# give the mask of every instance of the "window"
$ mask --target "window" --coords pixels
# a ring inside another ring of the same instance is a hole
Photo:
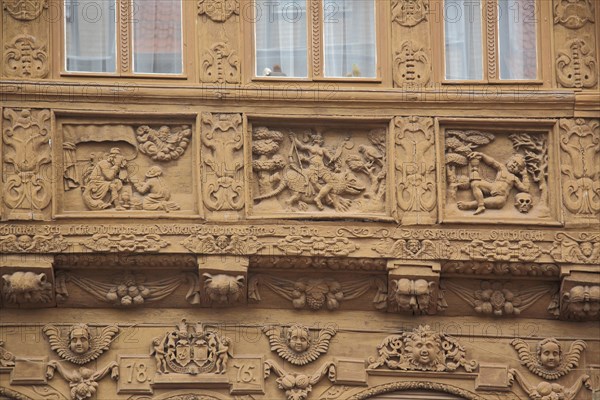
[[[65,71],[70,72],[87,72],[123,75],[134,74],[166,74],[179,75],[183,73],[182,20],[182,0],[134,0],[130,2],[113,0],[65,0]]]
[[[378,78],[378,69],[376,31],[376,0],[254,0],[255,74],[258,77],[318,78]]]
[[[537,43],[537,33],[535,0],[489,0],[485,2],[478,0],[444,0],[445,74],[445,79],[451,81],[480,81],[484,83],[497,81],[538,80]]]

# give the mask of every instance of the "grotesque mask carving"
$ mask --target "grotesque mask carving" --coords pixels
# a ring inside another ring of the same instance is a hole
[[[532,196],[528,193],[518,193],[515,197],[515,201],[514,205],[517,210],[522,213],[527,213],[529,212],[533,205],[532,200]]]

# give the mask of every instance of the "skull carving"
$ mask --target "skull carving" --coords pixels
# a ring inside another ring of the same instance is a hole
[[[517,210],[522,213],[528,213],[532,207],[533,205],[532,200],[532,196],[528,193],[518,193],[515,197],[515,201],[514,205]]]

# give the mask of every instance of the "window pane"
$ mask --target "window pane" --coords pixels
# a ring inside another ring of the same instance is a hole
[[[181,0],[135,0],[132,2],[133,12],[132,22],[133,27],[134,73],[182,74],[182,28],[181,23],[182,17]]]
[[[500,79],[536,79],[537,75],[536,45],[535,0],[499,0],[498,4],[499,8],[498,13],[500,75]]]
[[[325,73],[325,77],[376,77],[376,46],[375,19],[375,0],[323,0],[323,16]]]
[[[307,33],[306,0],[256,0],[255,22],[256,54],[256,76],[274,76],[307,77]]]
[[[445,45],[446,79],[451,80],[483,80],[482,50],[481,7],[479,0],[445,0],[444,7]]]
[[[115,12],[116,8],[114,0],[65,0],[65,26],[66,70],[73,72],[101,72],[114,73],[116,69],[116,42],[115,38],[116,22]]]

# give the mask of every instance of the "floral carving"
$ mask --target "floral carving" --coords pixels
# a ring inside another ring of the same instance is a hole
[[[312,390],[312,386],[318,383],[326,375],[331,381],[335,380],[335,365],[331,362],[326,362],[312,374],[300,373],[291,373],[284,370],[272,361],[268,360],[264,365],[265,378],[269,377],[272,370],[279,378],[276,381],[280,389],[285,391],[287,400],[306,400],[309,394]]]
[[[3,6],[7,13],[17,20],[26,21],[30,21],[35,19],[39,17],[44,9],[48,8],[47,0],[3,0]]]
[[[55,351],[61,358],[76,364],[82,365],[98,358],[104,351],[108,350],[113,339],[120,329],[116,326],[107,326],[99,330],[98,334],[92,335],[87,324],[76,324],[70,327],[67,334],[63,338],[60,328],[48,323],[42,330],[45,335],[48,339],[51,349]]]
[[[560,316],[564,319],[582,321],[586,320],[593,321],[600,319],[600,286],[587,286],[582,285],[572,287],[569,291],[562,294],[560,304]]]
[[[582,233],[578,236],[572,236],[564,232],[560,232],[555,235],[555,239],[551,248],[548,252],[556,262],[586,263],[584,264],[600,264],[600,234],[596,234]]]
[[[556,61],[557,79],[560,85],[569,88],[591,88],[595,86],[597,82],[597,63],[595,54],[593,48],[580,38],[570,40],[566,44],[566,48],[558,52]]]
[[[18,110],[6,108],[3,115],[9,122],[3,130],[3,136],[4,148],[2,153],[4,174],[4,202],[6,206],[5,215],[10,219],[44,219],[42,212],[51,202],[51,181],[46,175],[51,163],[49,124],[51,113],[47,110],[38,110],[24,109]]]
[[[258,240],[257,236],[231,234],[233,235],[199,235],[192,235],[185,239],[181,244],[190,251],[195,253],[210,254],[227,254],[246,255],[255,254],[264,247],[264,244]]]
[[[155,358],[157,369],[157,374],[166,374],[170,373],[196,375],[205,373],[226,374],[229,357],[232,357],[232,340],[212,329],[207,328],[200,323],[194,325],[188,324],[184,318],[177,326],[176,330],[169,331],[164,336],[155,338],[153,342],[153,348],[151,354]]]
[[[164,240],[158,235],[154,234],[144,235],[122,234],[118,235],[102,234],[94,234],[93,236],[81,242],[82,245],[92,250],[102,252],[116,251],[139,252],[158,252],[162,248],[166,247],[170,244]]]
[[[189,126],[185,125],[178,127],[171,127],[164,125],[157,129],[154,129],[146,125],[137,128],[136,133],[136,139],[139,143],[138,148],[142,154],[149,156],[153,161],[171,161],[176,160],[183,155],[189,144],[191,137],[191,130]]]
[[[531,351],[528,344],[523,339],[515,339],[510,343],[518,353],[521,364],[526,366],[531,372],[547,380],[555,380],[566,375],[572,370],[578,366],[581,353],[585,350],[587,346],[585,342],[581,340],[577,340],[573,341],[568,352],[565,354],[559,341],[553,338],[548,338],[539,341],[534,351]]]
[[[533,261],[537,259],[542,255],[542,251],[538,245],[528,240],[524,240],[516,242],[512,242],[507,240],[496,240],[490,243],[480,240],[474,240],[460,250],[468,255],[471,259],[481,261]]]
[[[25,304],[50,303],[53,299],[53,285],[48,281],[45,273],[24,272],[19,271],[11,274],[6,274],[2,275],[3,286],[2,287],[2,298],[7,303],[22,305]]]
[[[420,326],[412,331],[408,331],[398,335],[387,336],[378,347],[379,358],[369,358],[369,368],[374,369],[384,366],[391,369],[397,369],[405,371],[454,371],[461,367],[468,372],[474,372],[479,364],[473,360],[467,360],[464,347],[453,337],[433,331],[429,326]]]
[[[274,208],[281,208],[281,203],[286,204],[288,210],[297,211],[324,210],[342,213],[354,210],[369,211],[381,211],[385,199],[386,165],[386,129],[371,129],[365,135],[361,131],[354,140],[349,133],[332,148],[325,145],[324,134],[321,129],[313,128],[304,130],[300,138],[292,129],[287,129],[289,140],[285,141],[283,132],[260,126],[253,130],[253,171],[257,177],[257,191],[254,195],[255,209],[270,210]],[[330,131],[328,137],[334,137],[340,131]],[[355,140],[363,143],[356,147]],[[285,163],[283,154],[289,162]]]
[[[241,171],[244,165],[242,149],[243,145],[242,134],[242,118],[240,114],[220,114],[202,113],[202,131],[201,135],[203,147],[202,157],[203,163],[208,168],[203,168],[203,182],[206,182],[203,192],[205,206],[211,211],[232,210],[239,210],[244,206],[243,185],[243,178]]]
[[[11,77],[24,78],[44,78],[48,73],[48,57],[45,43],[38,41],[34,36],[23,34],[14,37],[11,41],[6,43],[4,54],[5,74]]]
[[[7,253],[12,252],[21,253],[21,252],[44,253],[49,253],[60,252],[67,249],[70,245],[61,234],[43,235],[20,235],[18,236],[12,234],[4,236],[0,236],[0,250]]]
[[[48,379],[52,379],[56,370],[69,384],[71,397],[72,400],[86,400],[91,397],[96,393],[98,386],[98,382],[110,372],[112,380],[119,380],[119,370],[117,362],[111,362],[102,369],[96,370],[84,367],[80,367],[74,370],[69,370],[64,367],[58,361],[49,361],[46,374]]]
[[[305,254],[313,256],[346,256],[358,250],[359,246],[351,241],[347,238],[343,237],[323,238],[325,237],[313,237],[309,238],[301,236],[286,236],[285,238],[278,241],[276,246],[286,255],[298,255]]]
[[[294,281],[267,275],[256,275],[250,279],[249,288],[249,298],[255,301],[260,301],[261,299],[258,289],[259,284],[264,285],[278,295],[292,302],[294,308],[301,309],[307,307],[312,310],[319,310],[325,307],[329,310],[334,310],[338,309],[341,301],[353,299],[360,297],[372,288],[378,289],[373,301],[375,308],[381,309],[386,307],[387,288],[384,281],[379,278],[364,279],[355,281],[339,282],[333,279],[310,279],[304,278]]]
[[[477,262],[451,261],[442,264],[442,271],[444,275],[451,274],[477,275],[518,276],[558,277],[560,274],[560,267],[555,264],[519,263]]]
[[[395,118],[396,132],[395,141],[398,151],[396,166],[398,173],[397,200],[400,211],[398,218],[401,224],[405,225],[416,224],[431,224],[435,222],[431,215],[435,208],[437,201],[436,188],[434,142],[433,119],[425,117],[410,116],[412,117]]]
[[[145,276],[140,274],[125,273],[115,276],[111,283],[107,283],[84,277],[71,273],[62,272],[57,275],[57,298],[63,302],[69,296],[66,286],[67,282],[72,283],[92,296],[99,301],[122,307],[139,306],[147,303],[161,300],[172,294],[184,283],[189,283],[189,288],[185,298],[191,304],[199,304],[199,278],[193,273],[175,275],[171,277],[154,281],[147,281]]]
[[[514,369],[509,369],[509,377],[511,384],[516,378],[516,380],[527,394],[531,400],[553,400],[557,399],[564,400],[574,400],[580,390],[584,385],[591,390],[591,381],[589,375],[584,375],[578,379],[574,385],[569,388],[567,388],[559,384],[542,381],[537,385],[532,384],[525,379],[523,377],[520,372]]]
[[[232,305],[239,302],[244,293],[245,277],[242,275],[234,276],[223,274],[212,275],[208,273],[203,273],[204,283],[204,288],[203,292],[207,299],[207,304],[226,305]]]
[[[491,281],[481,281],[479,290],[474,291],[451,281],[446,281],[443,286],[455,294],[470,305],[478,313],[494,316],[516,316],[531,306],[543,296],[551,292],[551,288],[541,285],[519,290],[513,289],[509,282]]]
[[[0,368],[13,367],[15,366],[15,356],[10,352],[5,349],[4,348],[4,341],[0,341]]]
[[[235,84],[240,82],[240,62],[237,51],[231,48],[228,42],[217,42],[204,52],[201,62],[202,65],[200,73],[201,82],[212,83],[218,83],[222,84],[227,83]]]
[[[312,336],[308,328],[302,325],[296,324],[282,330],[272,326],[264,327],[263,331],[268,338],[272,351],[276,352],[283,359],[294,365],[305,365],[314,361],[322,355],[327,352],[331,338],[336,334],[336,329],[329,327],[320,330],[316,338]]]
[[[425,239],[424,240],[414,239],[402,239],[394,240],[388,237],[379,240],[373,248],[376,252],[385,257],[403,259],[424,259],[428,260],[454,258],[458,252],[458,248],[452,246],[448,240],[441,240],[437,242]]]
[[[401,86],[408,83],[424,85],[429,82],[431,71],[431,65],[430,58],[425,49],[414,41],[405,41],[399,50],[395,52],[394,59],[394,71],[393,75],[395,86]]]
[[[589,218],[600,213],[600,166],[598,162],[598,156],[600,152],[600,122],[591,120],[588,124],[584,119],[561,119],[559,123],[561,129],[560,146],[567,158],[562,160],[561,171],[564,176],[563,183],[563,203],[567,209],[578,216]]]
[[[239,15],[239,0],[198,0],[198,15],[207,15],[213,22],[224,22],[232,16],[230,15]]]
[[[429,0],[392,0],[392,20],[402,26],[411,27],[416,25],[423,21],[427,21],[427,17],[429,12]]]
[[[561,24],[570,29],[578,29],[584,26],[588,21],[593,23],[595,21],[594,16],[594,9],[593,0],[555,0],[554,9],[554,24]]]
[[[388,298],[393,311],[411,312],[416,315],[433,314],[437,311],[443,311],[447,306],[443,296],[443,291],[438,289],[437,282],[420,279],[413,280],[404,278],[391,281],[391,291]]]

